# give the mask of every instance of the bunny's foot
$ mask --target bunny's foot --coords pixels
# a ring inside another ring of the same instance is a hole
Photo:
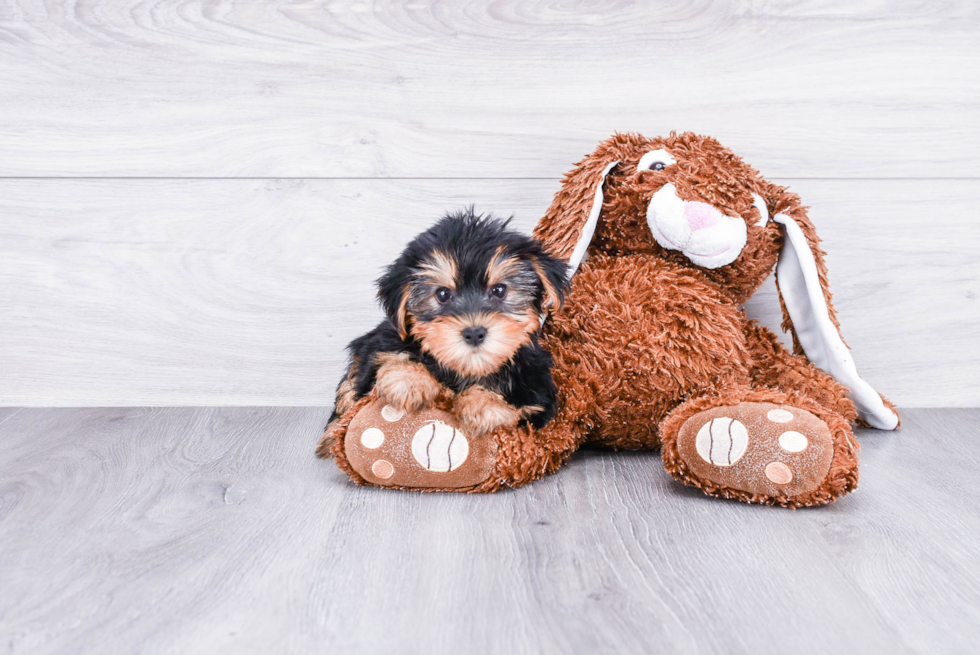
[[[827,504],[857,486],[857,463],[853,438],[845,420],[834,415],[821,417],[788,403],[744,401],[730,404],[717,404],[718,398],[690,400],[665,419],[662,431],[664,464],[672,476],[711,495],[761,503],[796,507]]]
[[[565,416],[558,416],[538,431],[526,424],[508,426],[509,420],[488,432],[485,412],[475,412],[485,420],[474,424],[471,418],[459,418],[461,406],[454,407],[452,398],[440,394],[433,408],[412,412],[401,412],[375,397],[365,397],[358,401],[341,417],[329,425],[317,449],[318,454],[332,453],[337,464],[355,483],[422,491],[492,492],[508,487],[519,487],[556,471],[581,444],[582,438],[576,422]]]
[[[339,464],[356,482],[380,486],[426,490],[462,490],[476,487],[489,478],[495,464],[496,444],[491,435],[477,436],[468,435],[460,428],[458,420],[449,412],[436,407],[408,413],[373,397],[361,401],[336,425],[323,437],[333,441],[333,451]]]

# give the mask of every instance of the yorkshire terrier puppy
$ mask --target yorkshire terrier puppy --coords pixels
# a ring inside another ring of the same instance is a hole
[[[545,310],[559,308],[568,286],[566,264],[546,254],[538,241],[508,229],[506,221],[475,215],[471,209],[448,215],[412,241],[378,281],[378,297],[388,317],[374,329],[350,343],[350,365],[338,389],[332,423],[357,401],[375,389],[383,402],[408,412],[430,407],[444,388],[453,391],[453,412],[465,433],[475,436],[525,420],[539,428],[555,414],[556,390],[551,375],[551,356],[537,341]]]

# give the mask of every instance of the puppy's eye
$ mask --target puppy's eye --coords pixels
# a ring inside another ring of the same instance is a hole
[[[491,287],[490,293],[494,298],[503,299],[507,294],[507,289],[506,285],[502,284],[498,284]]]
[[[664,170],[667,166],[662,162],[653,162],[649,167],[649,170],[658,171]]]
[[[444,304],[448,302],[452,298],[452,294],[450,290],[444,287],[442,287],[436,290],[435,295],[439,303]]]

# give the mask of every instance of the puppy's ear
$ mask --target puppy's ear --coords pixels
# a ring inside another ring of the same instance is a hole
[[[570,285],[568,266],[562,261],[549,255],[542,253],[531,258],[532,265],[543,289],[543,307],[552,311],[557,311],[563,304],[565,295]]]
[[[407,304],[409,299],[411,282],[414,271],[409,267],[398,261],[388,267],[382,277],[377,281],[378,289],[378,298],[389,320],[397,331],[401,339],[405,339],[408,333],[407,316]]]
[[[872,387],[860,377],[848,347],[843,340],[828,284],[827,269],[817,233],[798,197],[782,187],[770,185],[766,193],[768,199],[757,199],[756,204],[761,213],[771,207],[777,212],[770,220],[782,226],[784,239],[776,268],[776,282],[784,318],[782,327],[792,335],[796,354],[804,354],[814,364],[848,387],[860,417],[871,426],[879,429],[892,430],[898,426],[898,416]]]
[[[540,220],[534,231],[534,235],[544,246],[548,252],[569,264],[569,275],[573,275],[582,260],[594,234],[603,203],[603,186],[606,176],[619,161],[619,154],[615,146],[620,135],[616,135],[598,146],[597,150],[579,162],[574,169],[565,175],[560,188],[544,217]]]

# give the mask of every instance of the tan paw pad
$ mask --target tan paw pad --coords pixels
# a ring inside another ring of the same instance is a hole
[[[386,460],[381,459],[374,462],[371,467],[372,473],[378,477],[384,479],[390,479],[394,474],[394,468],[392,464]]]
[[[809,412],[796,408],[768,403],[743,402],[733,406],[720,406],[703,411],[689,418],[682,426],[677,438],[678,455],[697,479],[713,485],[761,495],[790,497],[811,492],[821,484],[828,474],[833,454],[833,444],[829,428],[824,422]]]
[[[344,440],[344,451],[351,466],[366,481],[380,486],[451,489],[476,485],[486,480],[494,468],[497,445],[492,436],[469,438],[456,426],[456,419],[452,414],[435,408],[414,412],[403,412],[390,405],[375,401],[367,404],[350,422]]]
[[[791,483],[794,477],[791,469],[785,464],[781,462],[772,462],[765,467],[765,474],[767,478],[775,484],[780,485],[785,485]]]

